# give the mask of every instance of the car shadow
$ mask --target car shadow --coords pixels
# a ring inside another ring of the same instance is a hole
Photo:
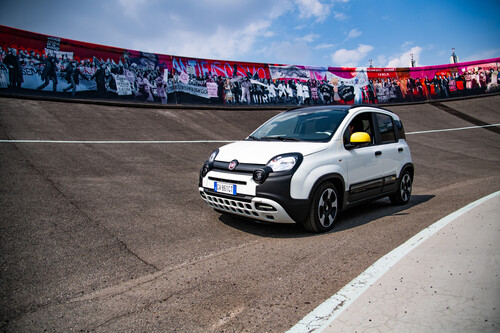
[[[407,210],[412,207],[417,206],[430,200],[436,196],[433,195],[413,195],[408,205],[400,206],[392,205],[388,198],[384,198],[348,209],[342,212],[339,219],[333,229],[326,233],[334,233],[358,227],[383,217],[390,216],[401,216],[408,215]],[[247,233],[262,237],[279,238],[300,238],[317,236],[322,234],[317,234],[306,231],[300,224],[281,224],[257,221],[227,214],[222,214],[218,219],[223,223],[231,227]]]

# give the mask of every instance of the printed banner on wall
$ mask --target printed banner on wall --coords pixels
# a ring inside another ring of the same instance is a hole
[[[500,58],[454,64],[409,68],[346,68],[316,67],[287,64],[268,64],[192,58],[157,54],[98,45],[20,30],[0,25],[0,88],[7,91],[38,90],[42,94],[68,94],[88,97],[131,99],[148,102],[169,103],[220,103],[236,105],[261,104],[311,105],[330,104],[359,104],[363,103],[380,104],[448,98],[458,96],[474,95],[500,91],[498,76]]]
[[[2,68],[0,68],[0,88],[8,88],[9,79],[8,78],[8,71]]]
[[[132,89],[130,81],[129,81],[125,75],[120,75],[112,74],[114,79],[116,83],[117,90],[117,94],[121,96],[126,95],[132,95]]]

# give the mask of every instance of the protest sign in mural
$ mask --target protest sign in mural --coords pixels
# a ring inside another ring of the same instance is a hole
[[[0,25],[0,89],[7,91],[38,90],[42,94],[67,94],[91,97],[128,99],[162,103],[220,103],[235,105],[262,104],[312,105],[325,104],[359,104],[364,103],[379,104],[438,99],[500,91],[498,78],[499,58],[446,65],[406,68],[349,68],[315,67],[287,64],[268,64],[192,58],[142,52],[98,45],[20,30]]]

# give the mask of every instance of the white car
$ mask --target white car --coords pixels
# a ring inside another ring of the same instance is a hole
[[[201,196],[209,206],[219,212],[237,215],[256,220],[279,223],[299,223],[311,232],[323,232],[331,229],[343,209],[353,205],[387,196],[395,204],[407,204],[410,200],[414,171],[410,150],[407,144],[402,123],[397,115],[387,110],[371,106],[320,106],[293,109],[282,113],[270,119],[244,140],[223,146],[213,152],[200,170],[199,189]]]

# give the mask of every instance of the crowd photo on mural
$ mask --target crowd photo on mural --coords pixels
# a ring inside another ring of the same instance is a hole
[[[178,57],[108,47],[102,50],[96,45],[62,39],[0,26],[0,90],[11,91],[26,90],[43,94],[64,94],[71,97],[117,99],[126,99],[142,102],[178,104],[186,103],[236,105],[298,105],[345,104],[380,104],[410,102],[482,94],[500,91],[498,72],[500,58],[437,66],[399,68],[344,68],[265,64]]]

